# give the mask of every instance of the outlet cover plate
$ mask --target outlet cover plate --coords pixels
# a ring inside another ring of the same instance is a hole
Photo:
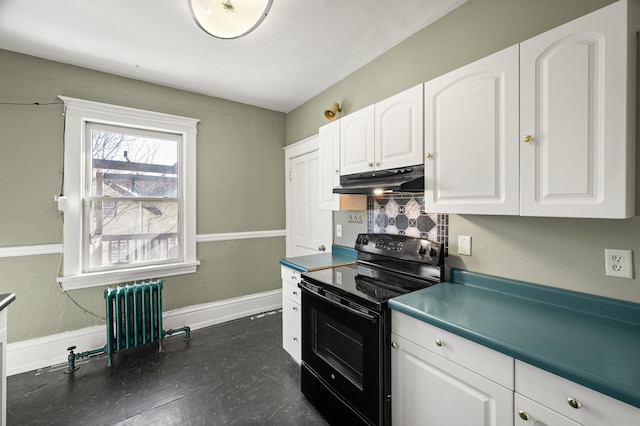
[[[471,256],[471,236],[458,235],[458,254],[463,255]]]
[[[633,253],[631,250],[611,249],[605,249],[605,259],[606,275],[610,276],[633,279]]]

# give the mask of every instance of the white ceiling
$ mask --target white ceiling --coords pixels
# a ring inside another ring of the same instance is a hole
[[[209,36],[194,23],[186,0],[0,0],[0,48],[97,70],[284,112],[288,112],[342,79],[365,64],[467,0],[274,0],[270,13],[255,31],[240,39],[222,40]]]

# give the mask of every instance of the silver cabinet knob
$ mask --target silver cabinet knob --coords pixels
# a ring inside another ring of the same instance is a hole
[[[326,249],[325,245],[322,245],[318,247],[318,250],[322,252],[324,252]]]
[[[394,341],[394,342],[391,343],[392,348],[397,349],[399,345],[398,344],[398,343]]]
[[[576,399],[571,397],[570,396],[567,400],[568,403],[572,408],[577,409],[581,408],[582,404]]]
[[[530,420],[530,417],[527,412],[523,410],[519,410],[518,413],[519,417],[525,421]]]
[[[438,347],[439,347],[443,346],[443,341],[439,339],[438,338],[435,342]]]

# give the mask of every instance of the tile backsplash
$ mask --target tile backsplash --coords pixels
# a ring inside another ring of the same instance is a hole
[[[427,238],[433,241],[441,242],[448,247],[448,214],[425,213],[424,202],[424,197],[419,194],[411,194],[408,193],[378,196],[368,196],[367,201],[367,232],[408,235],[415,237]]]

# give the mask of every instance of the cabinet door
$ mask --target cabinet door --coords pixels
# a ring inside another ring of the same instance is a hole
[[[521,75],[521,215],[539,216],[596,217],[625,218],[633,215],[633,185],[634,159],[630,156],[633,131],[629,132],[628,107],[635,107],[635,86],[629,87],[627,63],[635,65],[635,54],[628,58],[626,2],[618,2],[521,43],[520,69]],[[635,47],[635,33],[632,40]]]
[[[485,214],[519,214],[519,204],[518,99],[518,46],[516,45],[425,83],[425,210],[436,213]]]
[[[365,172],[373,170],[374,164],[374,105],[367,107],[346,116],[340,119],[340,175],[346,175],[356,173]]]
[[[580,424],[573,421],[556,412],[533,401],[519,394],[515,393],[515,426],[580,426]]]
[[[488,426],[513,425],[513,392],[483,377],[397,335],[392,333],[392,339],[397,345],[391,352],[392,372],[392,423],[397,425],[454,426]]]
[[[339,210],[339,195],[333,193],[333,188],[339,185],[339,161],[340,139],[340,122],[338,120],[323,126],[319,130],[319,145],[320,167],[320,208],[327,210]]]
[[[282,326],[283,342],[283,347],[299,365],[301,361],[301,305],[290,298],[283,294],[282,305],[282,316],[283,322]]]
[[[418,85],[382,101],[374,105],[374,117],[375,129],[374,133],[375,145],[374,163],[376,169],[388,169],[423,164],[423,85]]]

